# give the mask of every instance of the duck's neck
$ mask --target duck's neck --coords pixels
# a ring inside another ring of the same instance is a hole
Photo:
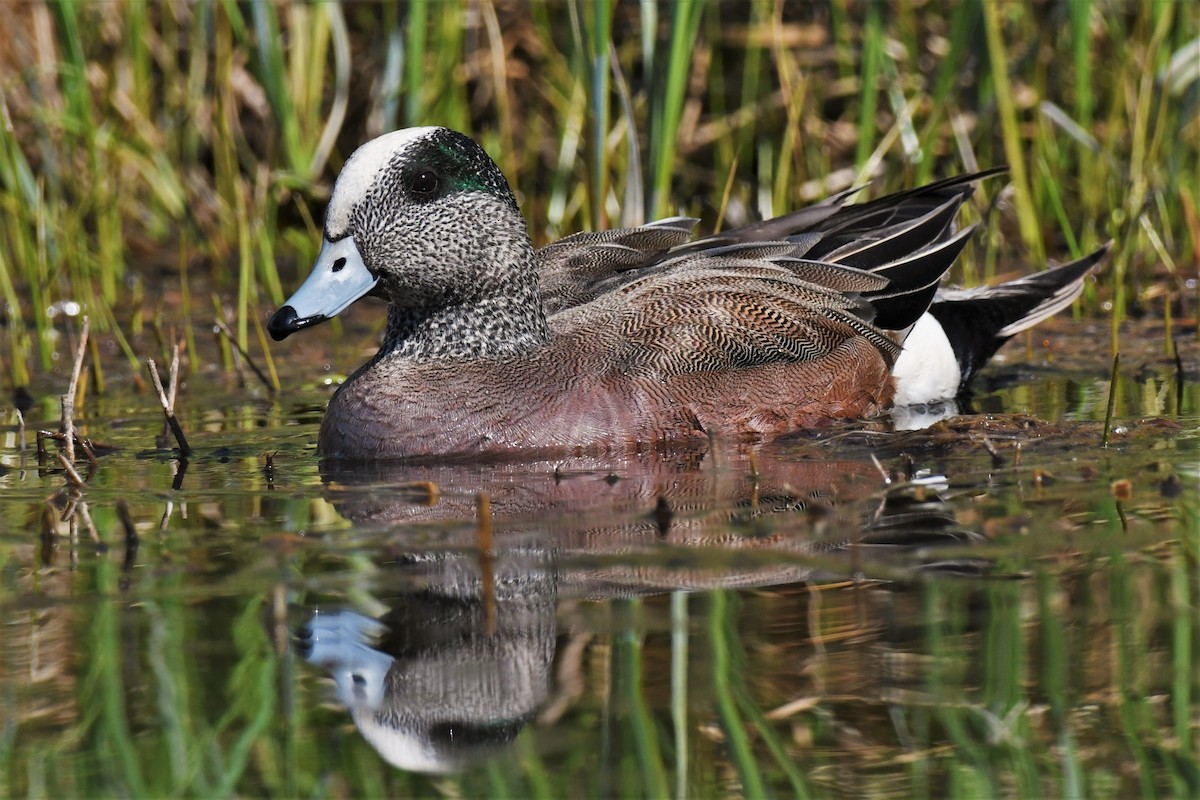
[[[422,361],[495,357],[519,354],[547,343],[550,335],[540,297],[538,278],[531,249],[527,248],[509,270],[491,285],[480,286],[478,292],[432,308],[414,308],[389,305],[387,330],[376,360],[398,358]]]

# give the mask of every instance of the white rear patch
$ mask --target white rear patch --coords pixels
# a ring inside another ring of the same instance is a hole
[[[910,431],[923,430],[938,422],[959,415],[960,411],[956,400],[946,400],[938,402],[912,405],[895,405],[890,412],[893,422],[893,430],[898,431]]]
[[[954,398],[958,393],[961,380],[961,372],[952,347],[942,327],[932,315],[925,313],[917,322],[904,342],[902,351],[892,370],[896,386],[894,406],[904,406],[928,403],[943,399]]]
[[[336,240],[345,234],[355,205],[366,196],[380,171],[399,153],[416,141],[439,130],[435,127],[413,127],[384,134],[360,146],[345,163],[335,183],[326,214],[325,231],[327,238]]]

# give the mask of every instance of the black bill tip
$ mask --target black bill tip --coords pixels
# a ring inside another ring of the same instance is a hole
[[[305,318],[300,318],[294,308],[289,305],[285,305],[276,311],[271,317],[266,328],[274,340],[281,341],[293,333],[326,320],[325,315],[318,315]]]

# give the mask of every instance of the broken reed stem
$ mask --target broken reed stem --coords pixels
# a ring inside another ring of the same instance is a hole
[[[1002,466],[1005,460],[1003,456],[995,445],[985,433],[982,437],[981,442],[984,448],[989,454],[992,460],[993,466],[998,467]]]
[[[218,331],[229,343],[245,361],[267,389],[273,393],[275,389],[270,380],[255,363],[248,353],[240,346],[236,339],[221,320],[213,320]]]
[[[98,532],[90,514],[90,511],[86,502],[81,501],[76,508],[77,513],[93,542],[99,545],[101,542]]]
[[[78,439],[78,443],[89,463],[89,466],[93,469],[98,466],[98,461],[93,447],[89,439],[83,438],[85,439]]]
[[[1111,423],[1114,411],[1116,394],[1115,390],[1116,386],[1120,354],[1119,351],[1114,354],[1108,392],[1107,408],[1103,427],[1102,444],[1102,448],[1107,448],[1108,444],[1111,427]]]
[[[73,395],[65,394],[60,396],[61,420],[61,426],[64,433],[64,449],[68,463],[73,462],[75,457],[74,448],[74,408]]]
[[[167,387],[166,394],[170,408],[173,410],[176,401],[178,384],[179,361],[180,345],[177,343],[172,346],[172,358]],[[168,433],[169,423],[164,419],[163,431],[160,438],[165,441]]]
[[[156,390],[168,424],[174,437],[178,443],[181,457],[186,459],[192,452],[187,442],[181,427],[174,413],[173,405],[169,400],[164,389],[155,363],[152,358],[147,358],[147,364],[154,386]]]
[[[168,389],[167,396],[172,409],[176,401],[180,360],[180,346],[177,342],[172,349],[172,359],[169,372]]]
[[[66,473],[68,481],[71,485],[77,488],[84,486],[85,482],[65,453],[60,452],[55,456]]]
[[[72,376],[69,384],[67,393],[60,397],[62,414],[62,428],[65,438],[64,447],[67,461],[73,464],[75,459],[75,431],[74,424],[75,402],[83,360],[86,350],[90,328],[90,318],[86,316],[82,320],[82,326],[73,364]]]

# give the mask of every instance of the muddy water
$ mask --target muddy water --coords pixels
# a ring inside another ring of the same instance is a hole
[[[110,366],[108,392],[85,400],[81,431],[104,448],[82,489],[73,489],[53,462],[42,469],[10,425],[0,455],[0,796],[682,795],[939,796],[1194,796],[1200,792],[1200,576],[1200,354],[1185,328],[1179,373],[1153,325],[1125,336],[1110,444],[1101,447],[1110,362],[1104,326],[1067,320],[1011,345],[979,383],[969,411],[918,431],[900,417],[798,435],[783,443],[670,457],[354,468],[318,464],[313,443],[328,390],[323,356],[292,350],[281,397],[198,364],[180,395],[179,416],[195,452],[185,463],[156,440],[164,425],[156,403]],[[65,377],[46,376],[35,388],[29,427],[54,425]]]

